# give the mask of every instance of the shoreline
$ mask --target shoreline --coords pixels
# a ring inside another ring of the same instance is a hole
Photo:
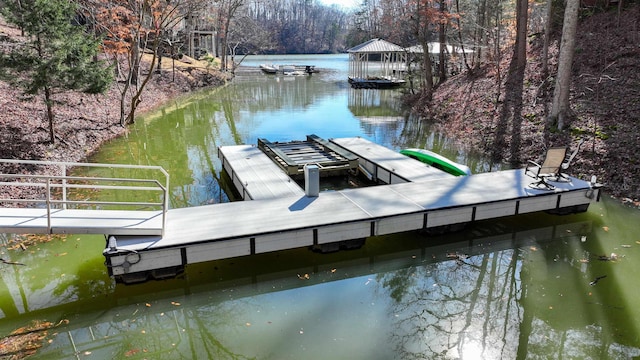
[[[7,110],[0,116],[0,158],[74,162],[82,162],[100,149],[103,144],[127,133],[130,126],[120,126],[118,121],[119,111],[119,96],[115,85],[105,95],[87,95],[72,93],[59,97],[65,103],[56,107],[56,133],[58,141],[54,144],[47,143],[48,137],[44,104],[37,99],[31,102],[20,102],[15,100],[21,95],[5,83],[0,82],[0,107]],[[496,111],[488,116],[477,113],[487,106],[481,98],[495,89],[495,81],[487,74],[470,80],[466,73],[451,78],[439,87],[434,94],[434,103],[439,105],[429,108],[418,102],[412,110],[435,125],[435,130],[454,138],[468,151],[478,152],[488,157],[497,149],[503,153],[505,159],[512,148],[508,143],[498,148],[489,139],[496,137]],[[194,67],[190,59],[191,66],[176,67],[175,76],[171,69],[163,69],[162,73],[154,76],[145,89],[137,114],[137,118],[196,92],[223,86],[229,81],[231,75],[201,67]],[[594,136],[586,141],[568,172],[579,178],[587,179],[594,175],[604,184],[603,193],[633,208],[640,208],[637,192],[625,191],[624,185],[610,181],[609,169],[618,170],[618,165],[604,166],[609,144],[602,138]],[[526,164],[527,160],[541,161],[547,145],[572,145],[571,152],[578,141],[569,131],[550,134],[546,143],[536,140],[544,131],[544,125],[532,118],[524,122],[521,134],[521,143],[517,150],[521,164]],[[527,106],[524,110],[541,117],[543,107],[541,100],[538,106]],[[463,106],[449,99],[461,98],[463,93],[468,96],[464,99],[472,106]],[[535,74],[538,64],[530,61],[527,72]],[[571,125],[575,127],[586,126],[575,119]],[[535,98],[524,98],[525,102],[536,103]],[[36,196],[32,194],[19,193],[20,196]],[[470,116],[474,119],[472,123],[466,121]],[[533,81],[530,86],[540,86]]]
[[[120,126],[113,114],[117,108],[118,99],[113,88],[105,95],[88,95],[72,94],[65,97],[67,107],[57,106],[66,114],[76,114],[71,120],[61,121],[58,114],[56,126],[57,137],[63,138],[54,144],[47,144],[45,140],[47,135],[45,119],[40,120],[42,124],[38,126],[33,122],[28,122],[32,126],[31,137],[21,139],[30,142],[17,147],[18,151],[26,147],[30,147],[29,156],[7,158],[24,158],[48,161],[83,162],[101,148],[103,144],[126,134],[129,130],[129,125]],[[146,115],[195,92],[218,88],[225,85],[229,79],[227,75],[220,73],[216,83],[203,82],[187,76],[181,71],[176,71],[176,78],[183,78],[174,82],[166,81],[174,75],[167,70],[160,75],[156,75],[149,83],[143,94],[143,101],[138,108],[136,118]],[[451,121],[457,114],[453,111],[439,120],[433,121],[436,131],[455,134],[458,142],[463,143],[468,150],[488,155],[487,149],[479,145],[486,136],[486,130],[490,128],[492,120],[487,123],[485,119],[481,127],[475,127],[476,131],[470,130],[459,121]],[[437,90],[433,98],[441,101],[451,94],[452,89],[464,89],[465,75],[451,79]],[[603,193],[633,208],[640,208],[640,201],[631,197],[617,194],[605,185]],[[7,115],[0,115],[0,131],[2,139],[20,124],[7,121]],[[26,112],[41,112],[44,118],[44,104],[28,103],[15,119],[25,116]],[[0,82],[0,93],[10,93],[16,90],[9,89],[7,84]],[[582,161],[578,169],[585,172],[584,166],[595,163]],[[88,127],[94,122],[106,122],[103,127]],[[102,112],[103,117],[97,116],[90,118],[79,114],[94,114]],[[522,155],[533,153],[534,148],[522,149]],[[0,95],[0,106],[4,107],[7,103],[5,97]],[[6,158],[6,149],[2,148],[0,158]],[[437,111],[452,111],[444,106],[440,106]],[[5,113],[17,114],[15,109]],[[16,134],[12,134],[12,138],[16,140]]]
[[[54,108],[56,141],[52,144],[48,142],[46,111],[44,103],[39,96],[27,102],[19,100],[21,93],[4,82],[0,82],[0,108],[5,109],[0,115],[0,141],[3,145],[0,149],[0,158],[51,161],[82,162],[94,153],[105,143],[126,133],[129,129],[129,125],[121,126],[119,122],[119,102],[120,96],[115,83],[105,94],[89,95],[71,92],[59,95],[56,99],[59,103]],[[162,73],[154,75],[143,91],[142,100],[136,111],[136,119],[194,92],[224,86],[231,77],[227,74],[200,67],[176,68],[175,72],[163,68]]]

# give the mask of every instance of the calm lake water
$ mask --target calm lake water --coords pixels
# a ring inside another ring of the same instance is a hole
[[[34,358],[43,359],[437,359],[627,359],[640,356],[640,292],[638,284],[640,239],[637,229],[640,213],[606,198],[582,214],[566,216],[538,214],[473,223],[464,231],[435,237],[414,232],[368,239],[361,249],[323,255],[300,249],[192,265],[177,279],[127,286],[114,283],[107,275],[103,256],[103,236],[69,236],[23,250],[10,248],[10,235],[0,235],[2,258],[20,262],[27,266],[0,265],[0,334],[5,335],[33,320],[65,321],[54,330]],[[255,66],[261,63],[314,65],[322,71],[312,76],[264,75],[257,71],[242,72],[228,86],[175,101],[157,112],[138,119],[127,136],[105,145],[91,162],[161,165],[171,174],[171,207],[176,208],[235,200],[217,157],[218,145],[255,144],[260,137],[273,141],[301,140],[311,133],[324,138],[360,136],[391,148],[418,147],[432,149],[469,166],[475,173],[492,169],[483,159],[466,153],[443,134],[432,133],[427,123],[403,115],[399,105],[399,91],[351,90],[346,81],[347,59],[346,55],[249,57],[242,65]],[[449,259],[447,253],[469,254],[464,263]]]

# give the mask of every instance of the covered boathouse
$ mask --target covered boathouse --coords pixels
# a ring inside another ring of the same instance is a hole
[[[407,53],[403,47],[381,39],[375,38],[347,50],[349,57],[349,63],[348,80],[351,86],[355,88],[375,88],[377,89],[397,87],[405,83],[404,76],[407,60]]]

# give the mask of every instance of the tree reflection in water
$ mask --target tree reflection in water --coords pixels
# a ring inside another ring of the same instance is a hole
[[[463,260],[436,263],[380,274],[378,280],[389,292],[394,301],[395,330],[391,334],[399,358],[408,359],[459,358],[516,358],[519,326],[523,312],[518,303],[520,290],[518,248],[473,256]]]
[[[631,264],[626,262],[599,261],[600,249],[582,245],[587,234],[597,245],[591,223],[576,223],[573,227],[562,225],[557,227],[536,229],[536,234],[526,231],[516,235],[510,240],[513,246],[496,248],[495,239],[486,238],[478,243],[491,244],[482,251],[470,246],[471,256],[450,256],[448,261],[430,261],[428,254],[422,264],[377,274],[378,283],[391,299],[390,315],[393,319],[394,327],[390,334],[395,354],[402,359],[472,359],[585,358],[627,359],[640,356],[640,348],[634,345],[638,339],[633,334],[634,323],[627,314],[633,313],[636,309],[626,307],[615,294],[620,292],[613,279],[596,287],[590,284],[595,276]]]

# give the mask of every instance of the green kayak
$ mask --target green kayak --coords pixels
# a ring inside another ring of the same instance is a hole
[[[400,153],[420,161],[433,167],[453,175],[456,176],[466,176],[471,175],[470,169],[465,165],[454,162],[436,153],[423,149],[405,149],[400,151]]]

